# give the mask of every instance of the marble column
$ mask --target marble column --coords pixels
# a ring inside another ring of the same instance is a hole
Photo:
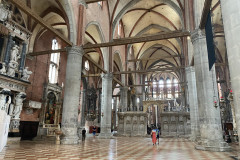
[[[112,105],[112,86],[113,74],[111,73],[101,74],[102,80],[102,94],[101,111],[101,132],[98,137],[101,138],[110,138],[112,137],[111,130]]]
[[[121,87],[120,90],[120,103],[121,109],[120,107],[121,112],[126,112],[127,110],[127,106],[128,108],[127,103],[127,99],[128,91],[128,87]]]
[[[80,94],[82,94],[82,98],[81,111],[81,116],[80,129],[81,129],[85,128],[85,114],[86,100],[86,89],[83,89],[82,93]]]
[[[194,51],[194,62],[196,78],[197,91],[199,111],[200,137],[201,136],[199,141],[197,145],[196,144],[196,149],[215,151],[226,151],[231,150],[227,143],[224,142],[222,136],[222,132],[220,112],[220,108],[217,103],[216,107],[214,101],[219,102],[217,86],[215,68],[215,64],[209,72],[208,58],[208,54],[206,40],[205,32],[197,28],[191,35]]]
[[[74,46],[68,48],[68,57],[67,61],[65,86],[64,97],[62,116],[62,127],[61,129],[64,135],[60,142],[63,144],[77,144],[79,139],[77,134],[78,118],[78,110],[80,94],[81,73],[82,65],[82,57],[84,53],[82,46]]]
[[[158,127],[158,106],[156,104],[155,109],[156,122],[156,127]]]
[[[27,45],[27,43],[25,42],[23,42],[22,47],[21,57],[20,61],[19,70],[20,72],[23,71],[26,57]]]
[[[237,129],[238,133],[238,137],[240,137],[240,85],[240,74],[239,70],[240,66],[240,44],[239,46],[240,40],[240,23],[239,19],[240,13],[239,7],[240,9],[240,1],[238,0],[230,0],[232,1],[226,0],[220,0],[221,4],[223,22],[226,42],[227,52],[228,59],[230,72],[231,82],[233,93],[233,97],[236,122]]]
[[[118,118],[119,106],[120,104],[119,97],[117,97],[117,104],[116,108],[117,106],[116,111],[116,127],[118,127]]]
[[[14,43],[13,41],[13,37],[10,33],[8,36],[8,40],[6,48],[5,53],[4,61],[6,66],[8,66],[8,65],[10,58],[10,52],[12,47]]]
[[[113,117],[113,129],[117,128],[116,127],[116,123],[117,113],[116,115],[117,111],[117,97],[114,97],[113,108],[113,114],[114,112]]]
[[[196,82],[195,71],[194,67],[190,66],[185,69],[186,73],[186,78],[188,87],[187,92],[188,90],[188,102],[190,109],[190,113],[191,131],[191,135],[190,139],[193,141],[195,141],[199,138],[200,138],[199,118],[198,111],[198,104],[197,93]]]

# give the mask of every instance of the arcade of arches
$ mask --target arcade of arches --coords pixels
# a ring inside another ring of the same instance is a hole
[[[240,134],[240,72],[238,72],[240,55],[240,20],[240,4],[239,0],[89,0],[0,0],[0,159],[16,159],[19,152],[26,150],[28,145],[33,147],[32,159],[44,158],[89,159],[136,159],[140,158],[149,159],[198,159],[203,153],[202,149],[207,153],[203,159],[226,159],[237,158],[239,151],[238,138]],[[151,128],[160,128],[160,138],[161,148],[157,146],[153,147],[151,143]],[[179,148],[177,156],[171,152],[171,148],[164,148],[170,141],[172,146],[187,145]],[[46,154],[42,157],[37,156],[46,146],[50,146],[49,151],[56,157],[50,157]],[[125,150],[125,146],[131,146],[130,142],[144,151]],[[86,142],[82,142],[82,128],[86,129],[87,137]],[[188,155],[190,151],[185,151],[185,147],[200,156]],[[84,153],[84,147],[88,147],[93,154]],[[94,125],[97,131],[96,137],[92,135]],[[165,154],[161,149],[170,150],[169,155]],[[68,151],[71,158],[61,153]],[[27,160],[27,154],[19,156]],[[93,143],[102,148],[94,148]],[[128,151],[132,154],[124,154]],[[123,153],[122,158],[119,153]]]

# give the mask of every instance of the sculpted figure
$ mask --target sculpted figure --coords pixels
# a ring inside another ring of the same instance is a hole
[[[5,6],[2,2],[1,4],[1,0],[0,1],[0,21],[4,21],[3,22],[10,18],[11,18],[11,16],[12,12],[8,9],[8,6]]]
[[[14,106],[15,105],[11,103],[9,106],[9,111],[8,113],[11,117],[13,114]]]
[[[2,65],[2,69],[0,69],[0,74],[2,74],[6,75],[6,65],[3,61]]]
[[[8,98],[8,100],[5,105],[4,109],[6,112],[7,114],[9,107],[9,106],[11,103],[11,96],[7,96]]]
[[[15,70],[17,69],[18,63],[13,61],[10,61],[8,70],[7,75],[13,77],[15,77]]]
[[[0,94],[0,110],[4,110],[5,109],[6,97],[4,94]]]
[[[14,45],[11,51],[10,57],[10,61],[12,61],[17,62],[20,57],[19,54],[19,46],[15,45]]]
[[[28,71],[28,67],[25,67],[23,71],[23,77],[21,79],[26,81],[30,81],[28,80],[30,76],[32,73],[31,71]]]
[[[20,114],[22,110],[23,103],[23,99],[24,101],[26,97],[26,94],[22,92],[20,92],[15,98],[15,107],[13,113],[13,118],[18,119],[20,119]]]

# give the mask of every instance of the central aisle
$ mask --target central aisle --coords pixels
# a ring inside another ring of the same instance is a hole
[[[23,141],[19,143],[14,143],[8,144],[0,154],[0,159],[12,160],[19,159],[30,160],[39,159],[69,160],[71,159],[106,160],[116,159],[121,160],[186,160],[233,160],[232,156],[236,155],[236,150],[233,152],[213,152],[194,150],[194,143],[188,141],[184,139],[168,138],[160,139],[160,145],[153,146],[150,138],[139,138],[129,137],[131,138],[120,137],[113,139],[93,139],[93,137],[87,137],[85,143],[81,143],[78,145],[55,145],[54,142],[38,141]]]

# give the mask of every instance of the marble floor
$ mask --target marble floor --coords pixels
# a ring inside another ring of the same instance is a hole
[[[84,142],[82,142],[78,145],[57,145],[52,141],[25,141],[15,142],[11,141],[4,149],[0,154],[0,159],[11,160],[36,160],[34,159],[43,160],[49,160],[47,159],[56,160],[100,160],[234,160],[236,155],[240,152],[237,151],[238,145],[233,145],[233,152],[213,152],[194,150],[194,143],[188,141],[184,139],[168,138],[161,138],[159,145],[155,145],[153,146],[150,138],[128,138],[120,137],[113,139],[99,139],[90,137]]]

